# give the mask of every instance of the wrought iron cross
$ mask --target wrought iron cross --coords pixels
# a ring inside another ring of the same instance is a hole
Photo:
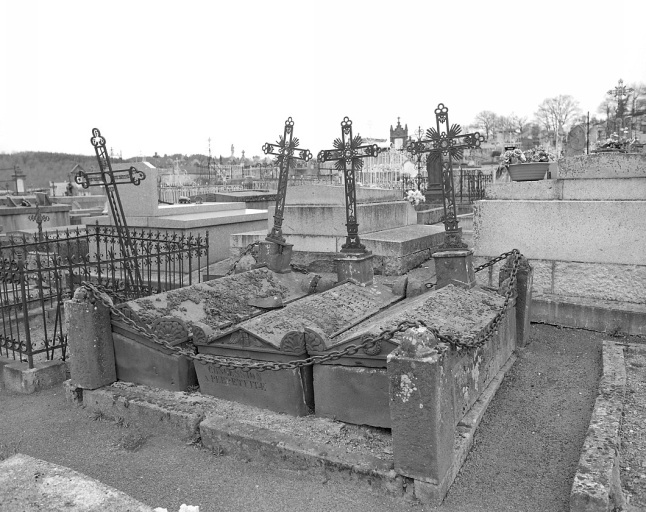
[[[362,158],[377,156],[381,150],[376,144],[362,146],[363,139],[358,135],[352,136],[352,121],[346,116],[341,123],[342,131],[342,137],[334,140],[334,150],[321,150],[316,158],[320,163],[335,160],[335,168],[344,172],[346,208],[346,217],[347,235],[346,242],[342,247],[341,252],[362,254],[366,252],[365,246],[361,244],[358,232],[358,227],[356,207],[356,194],[355,171],[359,171],[363,166]]]
[[[38,231],[38,242],[42,242],[43,238],[42,229],[42,223],[50,220],[50,217],[46,215],[42,215],[39,205],[36,205],[36,214],[30,215],[28,216],[28,220],[32,221],[37,223]]]
[[[447,251],[466,248],[468,246],[463,243],[459,232],[455,198],[452,164],[454,158],[461,159],[464,149],[478,148],[485,139],[479,132],[461,134],[462,129],[458,124],[449,125],[448,116],[448,109],[441,102],[435,110],[436,120],[436,128],[429,128],[426,133],[427,139],[410,142],[407,150],[414,154],[429,153],[428,158],[433,162],[439,158],[442,166],[442,184],[444,215],[445,235],[444,243],[438,250]]]
[[[99,129],[95,128],[92,131],[91,143],[94,147],[100,170],[99,172],[87,173],[80,170],[75,177],[75,182],[85,188],[93,186],[104,186],[106,191],[118,236],[121,253],[124,260],[124,266],[131,283],[134,283],[140,293],[143,283],[139,269],[139,265],[136,255],[136,249],[131,240],[123,208],[117,188],[117,184],[129,183],[137,185],[147,176],[133,166],[126,170],[113,171],[106,147],[106,140],[100,133]],[[134,268],[134,276],[131,267],[131,261]]]
[[[284,210],[289,169],[292,163],[292,159],[295,158],[308,162],[312,157],[311,151],[304,149],[297,149],[300,143],[298,138],[293,137],[293,132],[294,122],[290,116],[285,122],[284,133],[275,144],[269,143],[265,143],[262,147],[263,153],[277,156],[276,162],[280,169],[274,219],[274,224],[269,234],[267,235],[266,240],[281,245],[285,245],[285,239],[282,235],[282,224],[284,217]]]

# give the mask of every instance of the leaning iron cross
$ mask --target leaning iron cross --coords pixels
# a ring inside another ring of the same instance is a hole
[[[346,242],[342,247],[341,252],[348,253],[362,254],[367,252],[365,246],[361,244],[358,232],[358,227],[356,207],[356,195],[355,170],[361,170],[363,163],[362,158],[378,156],[380,149],[376,144],[362,146],[363,139],[358,135],[353,138],[352,133],[352,121],[346,116],[341,124],[342,130],[342,138],[335,138],[333,150],[321,150],[316,158],[320,163],[335,160],[335,169],[344,171],[346,210],[346,217],[347,235]]]
[[[444,244],[439,247],[438,251],[448,251],[467,248],[467,245],[462,242],[458,226],[454,187],[452,164],[453,158],[461,159],[464,149],[478,148],[485,139],[479,132],[461,134],[462,128],[457,124],[449,125],[448,118],[448,109],[441,102],[435,110],[437,128],[429,128],[426,133],[427,139],[410,142],[407,150],[414,154],[429,153],[429,159],[433,162],[439,158],[442,166],[443,196],[445,234]],[[447,157],[446,161],[442,157]]]
[[[275,144],[267,143],[262,146],[262,150],[266,154],[276,155],[280,170],[273,227],[265,240],[281,245],[286,245],[285,240],[282,234],[282,224],[284,217],[284,210],[289,169],[293,158],[297,158],[306,162],[313,158],[311,152],[306,149],[296,149],[299,145],[299,139],[292,136],[293,132],[294,122],[290,116],[285,123],[284,132],[283,136]],[[299,155],[293,155],[296,151]]]
[[[125,268],[131,283],[134,283],[138,293],[142,292],[143,283],[139,269],[139,263],[136,257],[136,249],[130,237],[123,208],[116,184],[125,183],[131,183],[138,186],[145,177],[145,173],[138,170],[133,166],[126,170],[113,171],[107,151],[105,138],[100,133],[99,129],[95,128],[92,131],[91,143],[94,147],[101,172],[87,173],[79,171],[75,177],[75,182],[85,188],[93,186],[104,186],[107,194],[118,236],[120,248]],[[131,263],[134,268],[134,277],[132,272]]]

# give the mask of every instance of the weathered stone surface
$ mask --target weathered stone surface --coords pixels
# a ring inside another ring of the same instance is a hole
[[[498,255],[515,247],[531,261],[549,259],[561,261],[634,265],[646,265],[646,252],[635,249],[646,246],[646,201],[515,201],[483,200],[474,204],[474,242],[475,254],[481,256]]]
[[[337,270],[337,278],[338,282],[342,282],[348,280],[360,285],[364,286],[372,284],[374,276],[373,265],[373,255],[369,253],[360,255],[343,255],[335,259]]]
[[[533,273],[533,269],[526,258],[519,256],[518,268],[516,276],[516,317],[517,339],[517,346],[522,347],[526,346],[529,341],[529,332],[531,315],[532,299]],[[499,282],[501,286],[511,277],[513,265],[511,256],[506,261],[501,269],[499,277]]]
[[[249,304],[250,300],[271,297],[278,297],[284,302],[304,295],[308,292],[302,290],[301,282],[304,277],[300,274],[277,274],[265,268],[259,268],[250,271],[162,293],[128,302],[128,306],[146,325],[151,326],[155,319],[167,316],[172,316],[181,320],[191,329],[195,323],[199,322],[213,328],[215,336],[246,319],[261,314],[263,310]]]
[[[592,178],[584,180],[564,180],[560,179],[544,180],[532,182],[500,182],[487,185],[484,198],[494,200],[642,200],[646,195],[646,178],[630,178],[612,179]]]
[[[327,291],[308,296],[298,301],[289,304],[283,309],[271,311],[259,317],[245,321],[240,326],[245,331],[267,342],[279,350],[283,339],[289,333],[294,331],[304,333],[306,327],[318,329],[327,338],[332,339],[363,320],[373,315],[402,297],[393,295],[390,289],[384,285],[358,286],[352,283],[345,283]]]
[[[270,372],[244,371],[238,369],[228,369],[209,364],[197,364],[196,369],[202,393],[220,398],[296,416],[303,416],[309,414],[314,407],[312,385],[312,366],[299,369]]]
[[[455,429],[515,350],[515,309],[511,307],[500,324],[499,332],[493,336],[479,348],[467,351],[459,351],[439,342],[424,328],[408,330],[404,336],[400,346],[388,356],[388,374],[390,382],[390,404],[395,462],[395,469],[403,475],[436,485],[442,484],[453,462]],[[493,319],[495,312],[483,315]],[[466,295],[474,292],[461,292]]]
[[[19,393],[29,394],[58,385],[66,380],[66,364],[62,361],[47,361],[34,364],[34,368],[30,369],[28,363],[24,363],[12,361],[5,364],[0,364],[0,377],[2,377],[4,386],[7,390]]]
[[[198,384],[193,362],[185,357],[173,354],[168,350],[155,346],[133,334],[125,335],[123,329],[113,333],[113,339],[116,367],[116,375],[118,380],[176,391],[185,391],[190,387]]]
[[[622,347],[616,345],[610,341],[605,341],[603,345],[603,373],[599,387],[599,395],[596,400],[586,438],[582,449],[578,468],[573,481],[570,497],[570,511],[575,512],[604,512],[615,509],[620,503],[613,502],[613,495],[616,499],[621,492],[621,484],[619,480],[619,462],[618,455],[620,443],[620,430],[626,381],[626,374]]]
[[[597,264],[576,262],[556,261],[554,270],[553,285],[553,293],[563,295],[577,296],[636,303],[646,304],[646,265]]]
[[[290,261],[291,263],[292,251],[293,245],[287,244],[283,246],[267,240],[260,242],[258,252],[258,263],[266,264],[267,268],[273,272],[282,273],[291,272]]]
[[[646,177],[646,155],[627,153],[623,154],[619,153],[600,153],[596,154],[586,155],[558,159],[558,179],[618,178],[623,178]]]
[[[316,415],[331,418],[348,423],[369,425],[378,427],[389,428],[391,424],[390,415],[388,389],[388,377],[385,369],[377,368],[364,368],[330,365],[314,365],[314,380]]]
[[[439,289],[451,284],[467,289],[473,288],[476,284],[472,260],[473,250],[453,250],[433,253],[437,280],[436,288]]]
[[[76,511],[93,512],[116,511],[145,512],[153,512],[152,508],[117,490],[89,477],[65,467],[57,465],[22,454],[17,454],[0,462],[0,507],[5,511],[44,510],[51,512]]]
[[[68,322],[68,346],[70,354],[70,370],[71,378],[74,384],[85,389],[94,389],[110,384],[116,380],[116,372],[110,314],[110,310],[97,301],[93,303],[82,289],[78,289],[73,299],[65,302],[65,316]],[[109,301],[110,299],[104,296]]]
[[[534,294],[532,304],[532,321],[577,328],[588,329],[601,332],[616,333],[624,333],[641,336],[646,335],[646,305],[627,302],[609,301],[579,297],[549,294]]]

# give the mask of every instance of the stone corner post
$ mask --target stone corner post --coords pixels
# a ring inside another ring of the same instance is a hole
[[[529,343],[529,339],[532,299],[533,272],[533,268],[522,254],[519,258],[519,264],[517,273],[516,286],[517,293],[516,302],[516,318],[517,340],[517,347],[524,347]],[[500,269],[499,274],[499,287],[507,279],[511,277],[512,269],[512,261],[510,257]]]
[[[91,296],[85,288],[78,288],[72,299],[65,302],[65,316],[68,323],[68,346],[70,353],[70,372],[72,385],[84,389],[94,389],[111,384],[117,380],[114,350],[110,314],[109,309]],[[111,304],[113,303],[106,294],[101,295]]]
[[[451,395],[445,391],[450,388],[450,373],[444,370],[446,352],[437,349],[438,342],[434,335],[423,327],[418,329],[410,329],[404,334],[401,345],[387,357],[387,369],[389,381],[389,396],[395,472],[415,480],[416,496],[426,503],[441,503],[448,487],[447,478],[453,459],[454,437],[454,419]]]

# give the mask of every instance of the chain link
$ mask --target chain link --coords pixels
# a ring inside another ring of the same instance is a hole
[[[499,256],[492,259],[486,263],[475,268],[474,273],[480,272],[480,271],[492,266],[501,261],[504,260],[513,254],[516,253],[520,254],[517,249],[512,249],[514,250],[504,253]]]
[[[234,273],[237,266],[241,259],[245,256],[252,253],[256,247],[258,247],[260,242],[258,240],[247,245],[244,250],[233,264],[229,270],[225,275],[228,276]]]
[[[202,354],[196,353],[195,347],[185,348],[173,345],[169,342],[160,338],[125,315],[123,310],[118,309],[102,296],[102,290],[94,284],[85,281],[80,285],[85,288],[90,298],[100,303],[105,307],[116,317],[144,337],[178,355],[184,356],[201,364],[208,364],[228,369],[238,369],[246,372],[251,371],[276,371],[290,369],[294,369],[335,360],[347,356],[351,356],[365,349],[369,350],[384,341],[390,340],[395,334],[403,332],[411,328],[425,327],[440,341],[456,348],[474,349],[481,346],[497,332],[498,326],[506,314],[509,303],[514,293],[519,262],[520,254],[518,250],[514,249],[484,265],[480,270],[512,255],[514,256],[511,275],[505,294],[504,304],[496,316],[473,338],[464,339],[440,334],[437,328],[427,325],[424,321],[419,319],[414,321],[406,320],[399,323],[396,327],[383,330],[379,335],[366,337],[364,341],[359,344],[350,344],[342,350],[334,350],[323,355],[311,356],[307,358],[288,362],[252,361],[209,354]]]

